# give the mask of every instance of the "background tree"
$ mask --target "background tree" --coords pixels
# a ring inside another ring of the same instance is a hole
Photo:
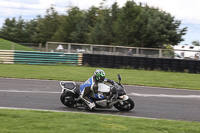
[[[16,19],[14,18],[10,20],[9,18],[6,18],[2,28],[1,29],[1,35],[0,33],[2,39],[3,38],[9,40],[14,40],[15,39],[13,35],[15,30],[14,30],[16,26]]]
[[[109,9],[103,9],[105,10],[100,10],[98,13],[98,15],[96,23],[91,33],[92,34],[91,37],[92,43],[99,44],[107,45],[111,45],[112,43],[113,38],[112,37],[112,28],[111,13]]]
[[[26,22],[20,17],[17,21],[15,18],[11,19],[7,18],[3,26],[0,30],[0,37],[6,39],[16,42],[33,42],[44,43],[48,41],[68,42],[75,43],[88,43],[108,45],[122,45],[126,46],[149,47],[163,47],[164,44],[175,45],[179,44],[183,40],[182,36],[186,34],[187,28],[180,28],[181,22],[177,20],[170,14],[163,11],[157,8],[151,7],[147,5],[137,4],[132,0],[127,1],[123,7],[119,8],[116,2],[109,8],[104,6],[105,0],[97,7],[92,6],[87,10],[81,10],[77,7],[70,7],[66,13],[66,14],[59,15],[55,9],[53,5],[47,9],[45,17],[38,16],[34,19]]]
[[[114,27],[115,43],[119,43],[117,44],[120,45],[134,46],[135,43],[137,38],[136,39],[137,31],[136,33],[138,26],[137,28],[136,20],[139,15],[141,11],[139,10],[141,10],[137,5],[136,7],[136,3],[131,1],[128,1],[125,5],[120,11],[118,15],[118,17],[115,23],[114,22]]]
[[[197,39],[196,41],[192,41],[192,44],[195,46],[200,46],[200,43]]]
[[[59,16],[57,12],[56,13],[54,6],[53,8],[53,4],[48,10],[47,8],[46,14],[44,18],[42,18],[39,16],[38,15],[37,22],[37,23],[35,28],[36,32],[35,31],[33,37],[35,42],[36,40],[40,42],[45,43],[48,39],[48,41],[52,41],[52,38],[54,34],[57,30],[60,24],[59,20]]]
[[[25,42],[29,42],[38,43],[43,42],[45,41],[40,38],[38,38],[39,32],[40,34],[40,29],[38,27],[38,21],[42,18],[39,16],[38,15],[37,19],[30,20],[30,21],[26,23],[25,37],[28,39],[26,39],[27,41]]]
[[[62,36],[60,40],[60,41],[69,42],[79,42],[77,41],[78,39],[78,34],[80,34],[76,32],[78,32],[77,29],[79,27],[80,29],[80,25],[78,26],[78,22],[79,23],[82,21],[83,17],[83,13],[78,7],[74,7],[70,9],[67,13],[68,14],[65,18],[64,16],[63,23],[62,21],[60,28],[59,26],[59,30],[56,33],[53,38],[55,39],[56,38],[59,36]]]
[[[25,34],[25,23],[24,21],[20,16],[17,21],[16,18],[9,19],[9,18],[6,19],[1,30],[1,34],[0,34],[2,38],[9,40],[11,40],[15,42],[25,42],[26,40],[26,38],[24,38]]]

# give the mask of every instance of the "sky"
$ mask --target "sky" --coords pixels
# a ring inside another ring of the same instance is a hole
[[[70,6],[77,6],[81,9],[88,9],[92,6],[96,6],[98,7],[102,1],[103,0],[0,0],[0,28],[2,27],[4,22],[6,18],[12,18],[14,17],[18,19],[20,15],[24,20],[29,20],[35,18],[39,15],[44,16],[46,12],[46,8],[47,9],[53,4],[55,7],[56,11],[60,14],[66,14],[67,8],[68,10]],[[188,29],[187,33],[183,37],[185,41],[184,41],[179,44],[192,44],[192,41],[200,41],[200,15],[198,14],[199,10],[200,0],[134,0],[137,4],[142,3],[146,3],[150,6],[153,7],[157,7],[162,10],[170,14],[175,17],[175,20],[180,20],[182,24],[181,24],[180,28],[187,27],[188,27]],[[106,0],[104,6],[110,7],[116,1],[121,8],[127,0]]]

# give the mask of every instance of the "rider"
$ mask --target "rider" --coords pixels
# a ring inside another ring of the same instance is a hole
[[[98,83],[103,83],[101,82],[106,81],[112,84],[113,82],[113,81],[109,79],[105,79],[105,72],[103,70],[99,69],[98,69],[93,73],[95,74],[91,77],[81,85],[80,86],[80,90],[81,94],[80,97],[88,106],[90,110],[93,110],[95,108],[95,104],[94,103],[90,97],[90,95],[93,91],[94,94],[94,97],[97,99],[102,99],[105,97],[102,94],[98,93]]]

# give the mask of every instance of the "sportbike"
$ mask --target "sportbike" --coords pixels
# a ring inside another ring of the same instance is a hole
[[[134,102],[126,93],[125,89],[121,83],[120,84],[122,77],[118,74],[118,78],[119,82],[117,82],[113,81],[113,84],[109,86],[103,83],[99,83],[98,86],[98,92],[105,97],[103,98],[105,99],[97,99],[93,96],[95,95],[91,93],[90,97],[94,102],[96,106],[96,108],[112,108],[113,106],[117,109],[121,111],[128,111],[133,109],[134,107]],[[90,110],[88,106],[86,105],[84,101],[81,100],[80,95],[80,85],[79,85],[74,82],[70,81],[61,81],[60,84],[62,88],[61,96],[60,97],[60,101],[66,106],[70,108],[73,108],[84,107],[88,110]]]

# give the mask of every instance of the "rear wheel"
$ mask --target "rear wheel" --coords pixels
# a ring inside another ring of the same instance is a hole
[[[133,109],[134,108],[134,104],[133,100],[129,98],[128,100],[122,102],[118,102],[115,104],[114,105],[115,108],[121,111],[129,111]]]
[[[63,92],[60,97],[60,100],[65,106],[70,107],[74,107],[75,102],[74,104],[75,97],[73,93],[69,91],[65,91],[67,92]]]

